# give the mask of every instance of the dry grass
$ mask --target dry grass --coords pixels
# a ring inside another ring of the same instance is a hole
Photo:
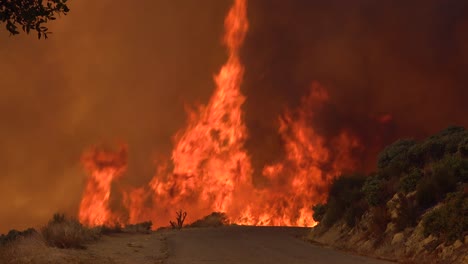
[[[74,248],[81,249],[85,248],[84,244],[88,242],[97,240],[101,234],[99,229],[93,228],[95,229],[88,228],[84,226],[75,219],[69,219],[64,216],[65,215],[55,214],[53,218],[46,226],[42,228],[42,234],[46,242],[51,246],[61,248]]]
[[[47,243],[40,234],[37,233],[30,236],[25,237],[21,237],[1,247],[0,248],[0,263],[9,264],[26,264],[65,263],[69,263],[66,259],[66,254],[58,249],[48,247]]]

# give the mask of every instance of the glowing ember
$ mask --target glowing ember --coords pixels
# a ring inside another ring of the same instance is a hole
[[[127,151],[125,147],[123,147],[117,152],[106,151],[95,148],[88,151],[83,155],[82,160],[83,165],[90,175],[86,187],[81,203],[79,213],[79,219],[81,223],[91,226],[96,226],[106,224],[114,224],[117,220],[116,216],[113,215],[109,208],[109,201],[111,190],[111,182],[123,173],[126,168]]]

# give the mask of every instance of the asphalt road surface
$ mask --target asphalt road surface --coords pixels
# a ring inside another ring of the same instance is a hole
[[[310,229],[302,228],[272,227],[260,227],[230,226],[219,228],[201,228],[167,232],[161,240],[163,244],[164,260],[160,263],[177,264],[208,264],[213,263],[234,264],[303,264],[307,263],[314,264],[327,264],[390,263],[386,261],[363,257],[312,244],[302,239],[308,233]]]

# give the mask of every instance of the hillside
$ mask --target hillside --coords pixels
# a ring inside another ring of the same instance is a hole
[[[314,206],[314,218],[321,223],[310,233],[310,240],[367,255],[417,263],[468,263],[468,131],[462,127],[450,127],[422,141],[407,139],[399,140],[385,148],[378,156],[377,172],[367,175],[356,174],[339,177],[332,183],[327,203]]]

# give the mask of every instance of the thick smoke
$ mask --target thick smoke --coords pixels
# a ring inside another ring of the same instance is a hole
[[[340,0],[324,1],[293,1],[259,0],[250,2],[250,20],[252,24],[243,54],[247,71],[245,84],[247,121],[251,136],[248,147],[254,159],[254,167],[259,172],[263,163],[280,158],[281,143],[277,133],[277,123],[272,122],[285,108],[297,105],[301,96],[307,93],[313,80],[318,81],[328,89],[330,96],[330,103],[319,112],[314,120],[315,128],[329,139],[344,129],[349,130],[360,138],[367,148],[361,155],[363,169],[370,170],[374,167],[376,154],[382,146],[400,137],[422,137],[435,132],[451,124],[468,125],[468,39],[468,1],[373,1],[369,0],[351,1]]]
[[[125,142],[128,146],[129,167],[126,177],[122,177],[121,184],[145,184],[154,174],[153,160],[158,156],[170,154],[172,146],[171,136],[185,124],[184,103],[206,102],[214,88],[213,75],[225,61],[225,50],[220,44],[223,31],[224,16],[232,2],[215,0],[205,1],[203,5],[196,1],[149,0],[136,3],[125,1],[70,1],[70,14],[55,21],[49,25],[53,33],[47,41],[38,41],[35,35],[9,37],[4,28],[0,29],[0,121],[0,201],[0,234],[11,228],[24,228],[45,223],[57,210],[76,215],[85,185],[85,173],[80,163],[82,152],[93,145],[104,144],[113,147]]]
[[[0,211],[0,233],[12,228],[22,228],[43,223],[57,210],[76,214],[84,187],[84,173],[79,163],[82,151],[95,144],[129,144],[129,164],[127,174],[117,184],[142,185],[154,175],[153,160],[161,155],[167,157],[172,147],[171,136],[185,124],[184,103],[207,102],[214,87],[212,76],[226,59],[224,48],[220,45],[224,18],[231,1],[208,0],[200,1],[150,0],[120,3],[108,0],[96,1],[71,1],[71,14],[59,19],[50,26],[54,33],[48,41],[37,41],[34,36],[8,37],[4,29],[0,33],[0,121],[0,199],[4,201]],[[326,86],[331,99],[317,114],[313,122],[318,132],[329,139],[347,129],[358,137],[367,148],[362,154],[362,168],[371,170],[380,147],[399,137],[423,137],[451,124],[468,125],[468,2],[455,0],[383,1],[362,0],[358,1],[249,0],[250,28],[242,54],[246,70],[243,91],[247,97],[245,112],[250,138],[247,146],[255,168],[257,184],[261,184],[260,172],[265,164],[277,162],[282,156],[282,143],[278,132],[278,117],[286,107],[295,108],[315,80]],[[383,120],[389,113],[392,119]]]

